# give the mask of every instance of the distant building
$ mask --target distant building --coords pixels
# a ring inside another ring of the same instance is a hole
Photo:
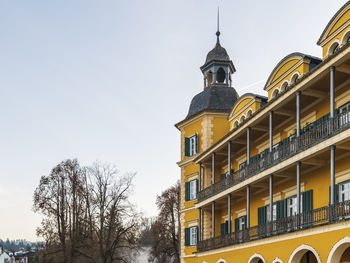
[[[231,76],[236,70],[226,51],[220,44],[218,29],[216,45],[208,54],[201,69],[204,80],[204,89],[192,99],[187,117],[175,125],[181,133],[181,160],[177,163],[181,169],[181,244],[181,263],[341,263],[350,262],[350,68],[350,0],[331,19],[321,35],[318,42],[323,52],[322,59],[296,52],[284,57],[272,71],[264,87],[267,97],[250,93],[239,96],[231,84]],[[316,6],[305,19],[305,28],[312,24],[313,16],[319,16]],[[303,41],[299,36],[291,36],[290,41]],[[272,30],[266,37],[277,37]]]

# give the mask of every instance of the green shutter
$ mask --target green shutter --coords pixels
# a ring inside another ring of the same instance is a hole
[[[258,225],[265,224],[266,222],[266,218],[267,210],[266,206],[262,206],[264,207],[259,207],[258,210]]]
[[[276,203],[277,208],[276,206],[277,214],[277,220],[280,219],[285,218],[287,215],[287,200],[285,199],[278,201]]]
[[[225,221],[225,234],[228,234],[229,232],[228,225],[228,221]]]
[[[199,153],[199,143],[197,142],[199,142],[198,138],[198,134],[195,135],[196,147],[196,153]]]
[[[308,190],[310,191],[304,192],[302,194],[302,212],[307,212],[312,210],[313,208],[313,190]]]
[[[225,235],[225,223],[222,223],[220,226],[221,232],[221,236]]]
[[[190,246],[190,229],[189,228],[185,228],[185,246]]]
[[[190,139],[186,137],[185,138],[185,156],[190,156]]]
[[[186,182],[185,185],[185,201],[189,201],[190,199],[190,182]]]
[[[234,221],[235,225],[235,232],[238,232],[239,230],[239,220],[237,217]]]

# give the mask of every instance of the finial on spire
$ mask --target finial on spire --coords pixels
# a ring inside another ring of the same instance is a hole
[[[220,44],[219,35],[220,37],[219,24],[219,7],[218,5],[217,14],[217,30],[216,34],[217,38],[217,44]]]

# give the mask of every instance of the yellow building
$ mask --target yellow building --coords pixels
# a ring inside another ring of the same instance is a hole
[[[204,78],[204,89],[193,98],[187,117],[175,125],[181,131],[181,159],[178,163],[181,170],[181,262],[214,263],[307,263],[322,262],[327,263],[350,262],[350,46],[350,0],[335,14],[326,27],[317,43],[323,50],[323,59],[300,53],[293,53],[282,59],[272,71],[264,87],[267,97],[249,93],[239,96],[231,84],[231,76],[236,70],[226,51],[220,44],[218,29],[216,46],[208,53],[205,63],[201,68]]]

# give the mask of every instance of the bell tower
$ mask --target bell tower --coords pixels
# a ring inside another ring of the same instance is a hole
[[[232,82],[231,75],[236,71],[234,66],[228,55],[226,50],[221,46],[220,41],[219,18],[219,10],[218,8],[217,19],[217,33],[216,31],[217,41],[215,47],[209,52],[206,58],[204,65],[200,67],[204,77],[204,89],[208,87],[215,86],[222,86],[231,87]]]

